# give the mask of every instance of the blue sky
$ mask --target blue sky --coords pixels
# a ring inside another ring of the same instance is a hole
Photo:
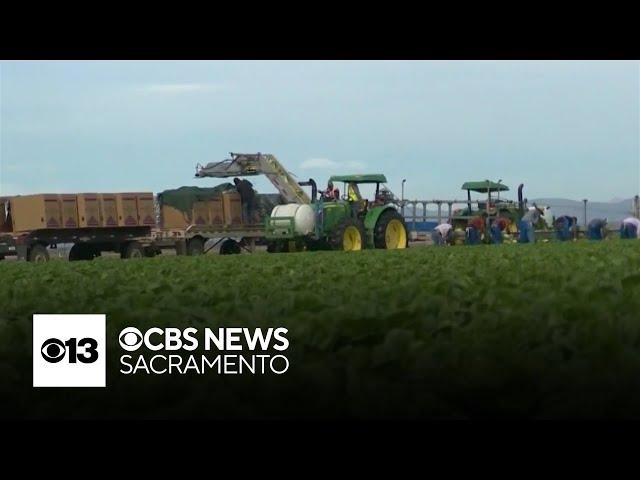
[[[0,193],[5,194],[90,191],[159,191],[184,185],[214,186],[216,179],[194,180],[195,164],[225,159],[229,151],[273,153],[300,179],[313,178],[323,185],[329,175],[356,172],[386,173],[390,188],[399,194],[402,178],[406,178],[406,198],[461,198],[460,186],[465,180],[500,179],[514,190],[522,181],[527,197],[559,197],[608,201],[615,197],[629,198],[640,191],[640,71],[639,62],[529,61],[206,61],[84,61],[4,62],[0,62]],[[275,191],[265,179],[253,182],[262,191]]]

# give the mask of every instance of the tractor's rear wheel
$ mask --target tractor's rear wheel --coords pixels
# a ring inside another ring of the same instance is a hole
[[[333,250],[352,251],[358,251],[364,249],[365,239],[365,231],[364,226],[361,220],[354,218],[347,218],[337,225],[331,234],[329,240],[330,245]]]
[[[376,224],[374,232],[374,243],[376,248],[383,249],[403,249],[408,247],[408,237],[405,223],[401,215],[397,211],[389,209],[381,214]]]

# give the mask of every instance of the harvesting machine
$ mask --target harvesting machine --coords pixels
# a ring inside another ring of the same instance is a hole
[[[350,251],[371,248],[395,249],[406,248],[408,237],[404,220],[391,201],[392,194],[386,189],[379,187],[387,181],[383,174],[332,176],[329,181],[343,183],[348,193],[337,199],[328,200],[318,195],[316,183],[313,179],[298,183],[271,154],[243,154],[231,153],[230,159],[197,167],[196,177],[215,177],[248,176],[264,174],[278,190],[286,203],[275,206],[265,222],[265,236],[268,243],[268,251],[277,252],[325,248]],[[363,184],[375,185],[375,198],[371,201],[362,197],[359,186]],[[303,186],[311,186],[311,196],[303,190]]]

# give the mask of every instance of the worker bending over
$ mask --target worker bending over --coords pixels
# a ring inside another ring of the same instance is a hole
[[[502,217],[496,217],[493,221],[491,225],[490,230],[491,242],[495,244],[499,244],[503,242],[503,234],[504,230],[508,227],[509,222],[506,218]]]
[[[449,223],[445,222],[433,228],[432,235],[432,239],[435,245],[440,246],[444,246],[449,245],[453,243],[453,226]]]
[[[482,212],[482,214],[474,217],[469,220],[467,226],[465,230],[465,244],[474,245],[480,243],[483,234],[485,230],[485,225],[487,216],[487,212]]]
[[[561,241],[566,241],[572,239],[570,238],[576,239],[577,219],[578,218],[565,215],[557,218],[555,221],[556,238]]]
[[[523,216],[520,221],[519,228],[519,243],[535,243],[535,227],[544,212],[534,204]]]
[[[621,238],[626,239],[631,239],[640,237],[640,220],[634,217],[629,217],[624,219],[621,226],[620,233]]]
[[[606,237],[607,218],[602,219],[600,218],[596,218],[591,220],[588,224],[587,235],[590,240],[601,240]]]

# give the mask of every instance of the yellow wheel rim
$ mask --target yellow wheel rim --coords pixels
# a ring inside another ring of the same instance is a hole
[[[360,232],[355,226],[349,226],[345,228],[343,235],[343,251],[357,251],[362,249],[362,240]]]
[[[407,240],[407,235],[406,230],[404,226],[400,220],[396,219],[392,219],[387,225],[385,233],[385,243],[387,249],[402,249],[406,248]]]

